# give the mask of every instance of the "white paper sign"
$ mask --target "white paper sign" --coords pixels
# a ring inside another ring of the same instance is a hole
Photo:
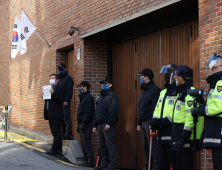
[[[51,99],[51,93],[48,91],[51,89],[51,85],[47,85],[42,87],[43,91],[43,100],[50,99]]]
[[[12,109],[12,106],[8,106],[8,115],[9,115]],[[5,113],[5,107],[2,112]]]

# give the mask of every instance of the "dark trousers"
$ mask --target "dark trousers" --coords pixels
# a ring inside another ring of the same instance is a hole
[[[176,151],[171,150],[171,145],[167,144],[159,144],[159,156],[160,160],[159,169],[162,170],[170,170],[172,165],[173,170],[177,170],[176,161],[177,163],[176,158],[177,160],[176,155]],[[171,167],[170,165],[171,163]]]
[[[61,125],[60,132],[62,136],[66,136],[71,137],[72,131],[72,123],[70,115],[71,111],[70,109],[70,105],[66,106],[64,106],[64,102],[62,105],[63,109],[63,119]]]
[[[193,151],[176,151],[177,163],[177,169],[175,170],[192,170],[193,168]]]
[[[80,129],[80,137],[82,149],[85,160],[85,163],[90,163],[94,164],[95,162],[94,156],[94,152],[92,146],[91,140],[93,125],[93,123],[90,123],[85,125],[84,134]]]
[[[145,162],[145,166],[144,169],[147,169],[148,168],[149,160],[149,154],[150,138],[150,132],[149,127],[151,119],[152,118],[148,119],[147,120],[142,122],[142,127],[141,134],[143,147],[146,158]],[[153,168],[153,170],[159,170],[159,152],[157,140],[157,135],[154,135],[152,139],[152,150],[151,154],[154,160],[155,164]]]
[[[61,151],[62,149],[62,138],[60,132],[60,128],[62,120],[63,119],[49,119],[49,124],[51,131],[52,134],[54,138],[53,139],[52,147],[51,150],[57,151]]]
[[[214,170],[221,170],[222,168],[222,148],[212,148],[212,154],[213,162],[213,166]]]
[[[99,141],[101,154],[102,158],[101,167],[107,167],[107,166],[112,168],[116,168],[117,166],[117,151],[115,141],[115,125],[112,125],[109,130],[105,130],[105,126],[106,124],[102,125],[99,125],[98,128]]]

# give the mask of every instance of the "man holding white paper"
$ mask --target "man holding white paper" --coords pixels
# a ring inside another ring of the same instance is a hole
[[[50,74],[50,79],[49,81],[51,85],[47,86],[43,86],[43,93],[42,91],[43,98],[46,98],[45,103],[44,112],[44,116],[45,120],[49,120],[49,124],[50,126],[51,132],[54,138],[52,146],[52,148],[45,153],[52,155],[58,154],[62,154],[62,137],[60,133],[60,128],[63,116],[62,102],[64,101],[64,95],[60,95],[59,90],[60,92],[59,88],[60,88],[58,83],[59,79],[58,80],[58,75],[54,74],[52,74],[51,76]],[[47,95],[44,94],[47,93]]]

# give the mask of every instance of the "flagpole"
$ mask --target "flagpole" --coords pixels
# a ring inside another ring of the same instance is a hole
[[[38,29],[29,17],[22,7],[21,8],[26,15],[32,23],[36,28],[41,35],[45,41],[44,41],[50,48],[51,46],[51,41],[49,44],[48,42]],[[37,34],[36,33],[36,35],[37,35]]]

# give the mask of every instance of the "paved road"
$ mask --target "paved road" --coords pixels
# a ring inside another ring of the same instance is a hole
[[[54,156],[48,155],[44,153],[17,143],[5,143],[0,141],[0,169],[5,170],[59,170],[63,169],[70,170],[93,170],[93,168],[86,168],[78,166],[70,166],[73,165],[62,156]],[[65,163],[69,163],[71,165],[66,165]],[[63,162],[58,162],[60,161],[65,161]]]

